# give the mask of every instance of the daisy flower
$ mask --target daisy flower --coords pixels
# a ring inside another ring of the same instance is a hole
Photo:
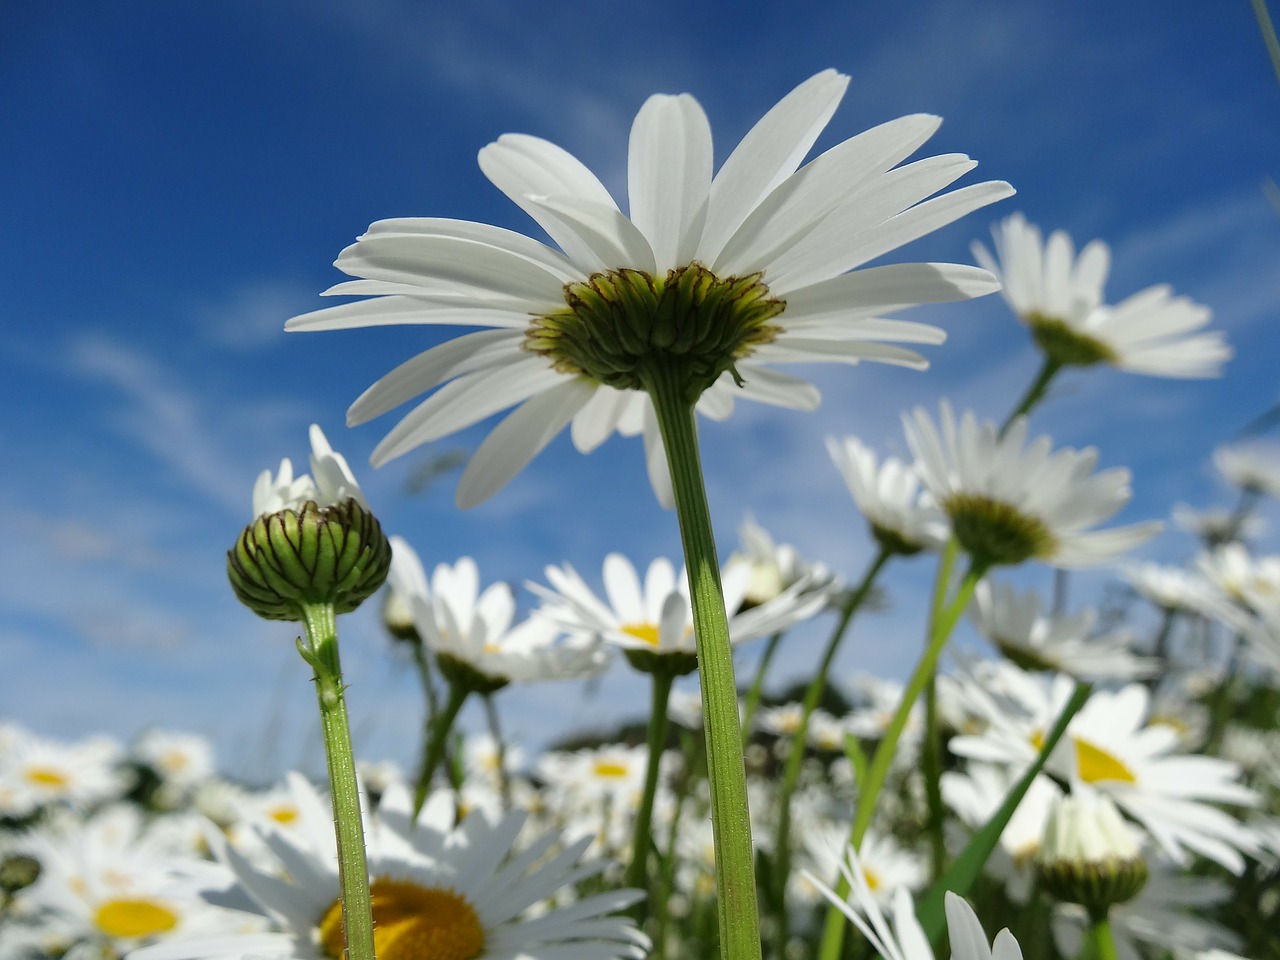
[[[580,862],[585,842],[557,848],[557,834],[543,834],[519,851],[513,846],[526,818],[521,811],[494,821],[474,812],[455,827],[452,797],[433,798],[415,822],[410,812],[410,797],[401,785],[392,785],[369,824],[368,850],[377,955],[384,960],[401,960],[429,956],[437,960],[509,960],[531,954],[551,960],[607,960],[643,957],[648,941],[624,918],[611,915],[639,899],[639,891],[619,890],[582,898],[566,909],[549,908],[533,919],[525,912],[578,881],[598,874],[607,865],[604,861]],[[251,955],[268,960],[339,960],[344,955],[339,882],[331,828],[316,835],[292,836],[270,830],[261,836],[276,858],[274,869],[260,869],[214,837],[215,851],[224,867],[221,884],[209,887],[210,897],[247,899],[257,913],[274,921],[283,932],[175,941],[136,952],[137,960],[178,960]],[[311,797],[310,805],[322,805],[321,798]]]
[[[855,503],[869,523],[873,536],[884,550],[903,555],[911,555],[925,549],[936,549],[945,543],[949,533],[946,517],[922,490],[920,477],[915,468],[894,457],[887,457],[880,463],[875,452],[850,435],[841,440],[828,436],[826,443],[829,454],[842,476]]]
[[[1028,445],[1027,418],[1015,418],[1004,433],[989,419],[979,424],[972,411],[966,411],[958,423],[945,399],[941,405],[941,431],[923,407],[904,417],[906,435],[925,485],[951,521],[954,536],[977,564],[1017,564],[1033,558],[1060,567],[1084,567],[1105,562],[1152,537],[1161,527],[1155,522],[1097,531],[1089,529],[1120,510],[1130,499],[1129,470],[1114,467],[1091,476],[1099,455],[1095,448],[1052,450],[1050,438],[1040,437]]]
[[[512,627],[516,611],[515,598],[509,584],[499,582],[480,590],[476,561],[466,556],[453,565],[439,564],[429,580],[415,551],[403,538],[393,536],[390,583],[408,606],[419,634],[443,664],[459,664],[479,673],[482,686],[596,675],[606,664],[605,652],[588,637],[565,638],[561,630],[545,617],[530,617]]]
[[[849,900],[844,899],[811,874],[807,876],[825,898],[840,910],[849,921],[867,940],[883,960],[934,960],[934,954],[916,916],[910,892],[906,886],[899,886],[894,892],[891,905],[892,925],[887,919],[871,888],[856,851],[849,847],[839,865],[839,872],[850,888]],[[1007,928],[1002,930],[990,945],[975,912],[964,899],[949,890],[944,898],[952,960],[1022,960],[1021,948]]]
[[[806,562],[793,545],[777,543],[770,534],[748,514],[739,528],[741,550],[731,555],[730,562],[743,562],[749,565],[751,576],[742,605],[746,607],[757,606],[771,600],[802,579],[817,589],[826,589],[834,583],[835,577],[823,564]]]
[[[0,816],[24,817],[47,805],[64,803],[86,808],[121,796],[131,783],[123,768],[124,751],[116,741],[106,737],[93,737],[73,744],[37,736],[15,725],[6,725],[7,747],[0,751]]]
[[[1045,243],[1039,229],[1017,213],[994,227],[995,257],[979,242],[972,247],[976,260],[1002,280],[1002,296],[1027,327],[1050,362],[1057,366],[1105,363],[1127,371],[1166,377],[1197,378],[1218,376],[1232,353],[1220,331],[1188,335],[1210,323],[1210,310],[1184,297],[1175,297],[1166,285],[1152,286],[1112,306],[1103,303],[1103,288],[1109,268],[1109,249],[1098,239],[1087,244],[1077,258],[1069,235],[1055,230]]]
[[[570,632],[597,634],[627,651],[693,657],[696,652],[691,605],[684,571],[677,577],[674,565],[665,558],[656,558],[647,569],[643,585],[632,563],[620,553],[611,553],[604,561],[604,580],[607,602],[600,600],[571,565],[549,566],[544,570],[551,587],[531,582],[526,586],[545,601],[539,613]],[[743,609],[752,579],[752,565],[740,558],[730,560],[721,574],[731,639],[736,643],[778,632],[825,609],[832,584],[824,571],[811,570],[765,603]]]
[[[1219,447],[1214,451],[1213,458],[1214,465],[1231,484],[1248,493],[1280,498],[1280,448],[1273,444],[1250,443]]]
[[[1006,583],[995,587],[986,579],[977,585],[968,613],[976,628],[1016,665],[1028,670],[1054,670],[1087,679],[1130,679],[1150,675],[1158,669],[1159,661],[1136,656],[1131,651],[1131,638],[1120,633],[1090,636],[1096,617],[1095,610],[1087,609],[1073,616],[1042,612],[1039,594],[1032,589],[1022,593]]]
[[[653,95],[632,125],[628,157],[629,217],[590,170],[565,150],[535,136],[506,134],[479,152],[484,175],[544,229],[559,248],[486,224],[432,218],[380,220],[337,258],[337,268],[357,279],[334,286],[328,293],[370,298],[292,318],[287,330],[320,330],[402,323],[483,327],[419,355],[394,370],[363,394],[347,413],[350,424],[366,422],[431,389],[436,391],[403,419],[373,452],[376,465],[519,404],[478,449],[458,485],[459,504],[473,506],[495,493],[568,424],[578,450],[590,452],[614,432],[644,435],[651,476],[663,501],[671,501],[656,417],[648,398],[657,377],[675,377],[686,399],[717,420],[728,416],[736,396],[790,408],[813,409],[820,398],[811,385],[773,370],[771,364],[873,360],[922,368],[923,358],[898,343],[939,343],[944,337],[936,328],[881,317],[914,304],[961,300],[993,292],[997,285],[987,270],[951,264],[905,264],[858,270],[867,262],[1014,192],[1002,181],[975,184],[929,199],[975,166],[965,155],[942,155],[898,166],[937,130],[938,117],[903,116],[843,142],[800,167],[844,94],[849,78],[829,69],[800,84],[756,124],[713,177],[711,125],[691,95]]]
[[[1237,818],[1213,805],[1255,806],[1258,796],[1239,782],[1239,767],[1218,758],[1182,753],[1176,731],[1165,724],[1149,722],[1149,689],[1135,682],[1113,692],[1096,690],[1069,725],[1065,736],[1046,764],[1046,770],[1068,783],[1073,791],[1094,790],[1107,794],[1123,812],[1136,821],[1169,856],[1185,864],[1193,851],[1237,873],[1244,869],[1244,854],[1257,850],[1257,836]],[[1023,768],[1037,755],[1044,736],[1070,696],[1074,683],[1061,674],[1048,681],[1027,677],[1014,694],[989,698],[990,726],[980,737],[954,737],[948,746],[958,755]]]
[[[195,734],[159,729],[150,729],[142,734],[133,748],[133,755],[157,774],[166,783],[180,790],[190,790],[214,774],[214,755],[212,746],[207,738]]]

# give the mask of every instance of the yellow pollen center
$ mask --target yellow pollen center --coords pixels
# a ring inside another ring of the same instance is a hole
[[[621,627],[622,632],[656,648],[660,642],[659,625],[651,623],[639,623],[635,624],[628,624]]]
[[[165,769],[172,772],[180,771],[188,766],[188,758],[186,754],[178,751],[171,751],[164,756],[161,761],[161,766]]]
[[[863,873],[869,890],[875,892],[881,886],[881,882],[877,874],[864,866]]]
[[[44,767],[31,767],[26,770],[26,779],[37,786],[55,788],[65,788],[68,784],[68,778],[62,773],[55,769]]]
[[[282,806],[269,811],[268,816],[277,823],[284,824],[290,824],[297,820],[299,815],[296,808]]]
[[[153,936],[173,929],[178,923],[178,915],[161,904],[148,899],[115,899],[103,903],[97,910],[94,917],[95,925],[106,936],[121,938],[141,938]]]
[[[595,763],[593,769],[595,775],[604,778],[617,779],[624,778],[628,773],[628,768],[624,765],[617,762],[601,760]]]
[[[1134,783],[1137,779],[1129,768],[1116,757],[1096,746],[1078,738],[1073,738],[1076,752],[1077,772],[1083,781],[1090,784],[1102,781],[1116,781]]]
[[[485,944],[484,932],[474,908],[466,899],[449,888],[424,887],[412,882],[381,877],[372,880],[371,889],[375,952],[379,960],[472,960],[482,952]],[[319,924],[320,945],[328,956],[340,960],[344,954],[341,900],[336,900],[325,913]]]

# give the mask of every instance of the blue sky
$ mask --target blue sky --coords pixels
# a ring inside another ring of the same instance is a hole
[[[0,211],[4,285],[0,469],[0,714],[59,737],[106,730],[126,738],[150,723],[213,735],[224,769],[254,777],[319,759],[307,677],[286,625],[261,623],[236,604],[223,577],[224,552],[246,520],[254,475],[286,455],[305,460],[307,424],[318,421],[355,466],[386,527],[411,539],[428,565],[473,554],[486,580],[539,578],[544,564],[568,561],[594,579],[606,552],[620,549],[639,563],[679,550],[674,521],[649,495],[639,443],[616,439],[584,458],[562,437],[496,499],[464,515],[453,507],[453,477],[416,494],[405,486],[425,451],[376,471],[360,467],[393,418],[347,431],[344,409],[373,379],[450,332],[404,328],[284,335],[285,318],[323,305],[316,294],[342,277],[330,263],[372,221],[389,216],[451,216],[537,231],[477,170],[476,150],[505,131],[538,134],[571,149],[622,196],[629,121],[650,92],[692,92],[710,113],[720,160],[754,120],[797,82],[827,66],[851,74],[850,91],[818,148],[906,112],[932,112],[946,119],[926,153],[966,152],[981,162],[975,178],[1010,180],[1019,194],[885,259],[969,261],[968,244],[1016,209],[1044,227],[1112,244],[1111,299],[1161,281],[1210,306],[1238,353],[1222,381],[1175,382],[1100,371],[1067,375],[1032,425],[1063,443],[1100,446],[1103,464],[1133,469],[1135,498],[1122,520],[1165,517],[1172,504],[1226,502],[1209,464],[1211,449],[1277,400],[1275,323],[1280,314],[1280,219],[1263,194],[1264,177],[1280,175],[1280,95],[1248,3],[1091,2],[691,4],[677,2],[561,4],[235,1],[203,3],[20,4],[0,31]],[[869,558],[864,529],[821,445],[824,435],[849,433],[902,453],[899,410],[943,397],[1001,418],[1037,364],[1026,334],[996,297],[910,314],[949,330],[927,373],[871,366],[812,371],[825,403],[811,416],[742,404],[730,422],[704,429],[708,480],[723,550],[746,510],[779,537],[854,578]],[[358,742],[368,757],[413,757],[420,712],[411,676],[363,612],[347,619],[343,641]],[[505,693],[506,722],[533,744],[588,723],[644,710],[644,683],[619,669],[591,696],[569,683]],[[919,591],[930,572],[919,560],[890,572],[891,610],[860,625],[839,668],[903,674],[920,639]],[[801,676],[819,639],[802,635],[780,657],[779,678]],[[1191,540],[1171,531],[1145,551],[1173,561],[1188,556]],[[485,427],[437,443],[433,452],[475,449]],[[1096,594],[1105,577],[1091,573],[1073,591]]]

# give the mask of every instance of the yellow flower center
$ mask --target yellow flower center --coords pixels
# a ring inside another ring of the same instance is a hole
[[[626,624],[621,627],[622,632],[656,648],[660,642],[660,630],[657,624],[649,623]]]
[[[485,944],[484,932],[474,908],[466,899],[449,888],[424,887],[412,882],[381,877],[372,880],[371,889],[375,952],[379,960],[472,960],[482,952]],[[327,955],[338,960],[344,956],[344,941],[341,899],[330,906],[319,923],[320,945]]]
[[[1137,779],[1132,772],[1123,762],[1104,750],[1079,738],[1072,737],[1076,753],[1077,772],[1082,781],[1092,784],[1103,781],[1117,781],[1129,783],[1136,783]]]
[[[69,783],[68,777],[56,769],[45,767],[30,767],[25,771],[26,779],[31,783],[38,786],[58,789],[65,788]]]
[[[868,868],[864,864],[863,869],[863,874],[869,890],[874,893],[881,885],[881,881],[876,872]]]
[[[108,901],[99,906],[94,915],[95,926],[106,936],[119,938],[145,938],[170,931],[177,925],[179,918],[172,910],[154,900],[121,898]]]
[[[289,806],[280,806],[268,811],[268,817],[278,823],[285,825],[292,823],[297,820],[299,814],[296,808]]]
[[[611,779],[618,779],[626,777],[629,771],[628,767],[615,761],[599,760],[594,763],[593,770],[594,774],[599,777]]]

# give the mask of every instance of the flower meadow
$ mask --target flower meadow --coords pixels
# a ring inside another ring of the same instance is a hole
[[[348,422],[359,425],[411,404],[373,452],[374,467],[502,413],[457,480],[458,507],[476,506],[505,487],[562,431],[587,455],[615,434],[642,442],[649,483],[680,535],[681,555],[554,558],[519,586],[489,580],[470,556],[442,558],[397,533],[395,516],[367,498],[338,438],[312,426],[305,473],[286,457],[245,490],[246,527],[227,532],[229,588],[252,615],[279,621],[312,675],[329,776],[319,783],[289,770],[268,786],[228,781],[201,736],[157,727],[128,745],[100,736],[58,742],[12,721],[0,726],[0,960],[192,960],[230,957],[373,960],[590,960],[711,957],[786,960],[1280,958],[1280,559],[1258,549],[1262,506],[1280,495],[1280,452],[1254,440],[1223,443],[1214,460],[1235,501],[1169,515],[1203,544],[1186,565],[1137,563],[1131,553],[1160,533],[1166,517],[1116,523],[1132,496],[1128,469],[1100,466],[1098,449],[1060,446],[1036,427],[1042,405],[1072,403],[1054,386],[1106,366],[1136,376],[1193,380],[1228,375],[1232,349],[1208,309],[1167,285],[1112,291],[1109,246],[1028,221],[1007,182],[971,179],[976,163],[964,154],[921,155],[941,120],[921,113],[890,120],[812,155],[850,80],[829,69],[786,91],[715,167],[711,123],[693,95],[652,95],[631,125],[624,199],[563,148],[533,135],[505,134],[479,152],[480,169],[551,241],[474,221],[424,217],[379,220],[337,257],[339,303],[280,321],[288,331],[315,332],[393,324],[442,326],[463,331],[386,373],[350,404]],[[736,531],[713,530],[700,453],[699,422],[732,420],[739,400],[808,412],[821,398],[802,374],[814,364],[888,364],[921,379],[945,332],[898,315],[916,306],[996,296],[1009,307],[1002,338],[1025,328],[1040,360],[1000,410],[956,409],[947,398],[897,412],[906,460],[849,435],[827,438],[833,480],[849,489],[848,523],[866,522],[874,552],[852,573],[782,542],[748,516]],[[344,613],[379,604],[387,636],[419,673],[423,712],[412,768],[373,763],[353,750],[342,665]],[[587,683],[621,659],[650,708],[618,731],[577,731],[533,754],[503,720],[504,690],[558,679]],[[915,613],[920,654],[906,679],[835,675],[835,658],[866,612],[889,601]],[[975,226],[971,263],[910,262],[910,243],[956,221]],[[820,654],[789,690],[773,682],[797,629],[824,636]],[[928,570],[933,586],[919,597],[885,597],[878,578],[899,563]],[[1068,587],[1081,571],[1104,572],[1115,588],[1097,607],[1073,603]],[[965,617],[990,644],[983,658],[952,651],[953,632]],[[465,704],[483,704],[488,732],[463,729],[457,721]],[[999,218],[987,236],[977,211]]]

